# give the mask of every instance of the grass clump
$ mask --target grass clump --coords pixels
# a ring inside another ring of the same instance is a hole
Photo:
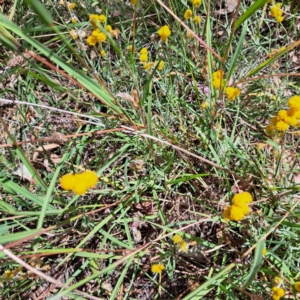
[[[3,50],[0,60],[1,72],[1,136],[0,209],[2,218],[0,225],[0,294],[2,298],[89,299],[297,299],[299,295],[299,171],[299,118],[300,99],[297,58],[299,51],[299,16],[293,1],[278,3],[263,0],[226,3],[194,0],[186,2],[170,1],[108,1],[104,3],[54,1],[44,2],[27,0],[14,7],[5,0],[0,18],[0,39]]]

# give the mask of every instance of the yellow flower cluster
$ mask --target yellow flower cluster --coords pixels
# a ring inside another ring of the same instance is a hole
[[[174,243],[174,244],[178,244],[179,246],[180,251],[186,253],[188,250],[189,246],[187,242],[183,241],[182,237],[180,236],[181,235],[175,234],[172,239]]]
[[[98,179],[97,174],[92,171],[88,170],[82,173],[74,174],[71,173],[63,175],[60,180],[60,184],[63,190],[72,190],[75,194],[80,195],[85,194],[88,189],[93,188],[96,186]]]
[[[283,15],[282,17],[283,12],[280,7],[281,7],[281,3],[278,3],[274,5],[270,8],[270,13],[273,18],[275,18],[275,20],[279,23],[281,23],[284,19]]]
[[[223,88],[224,84],[225,84],[225,80],[223,79],[224,73],[222,70],[219,70],[217,71],[212,74],[212,78],[213,80],[212,84],[215,88],[219,89]]]
[[[101,14],[103,15],[90,14],[92,15],[89,15],[89,19],[90,23],[95,29],[98,28],[98,24],[100,23],[104,23],[103,24],[106,22],[106,18],[105,15]]]
[[[230,206],[225,209],[223,213],[223,216],[225,220],[239,221],[243,219],[245,215],[249,214],[249,206],[248,206],[252,201],[253,200],[251,194],[248,192],[243,192],[238,194],[234,195],[233,200],[233,205]]]
[[[292,96],[288,101],[289,110],[280,110],[277,114],[277,116],[273,117],[270,119],[270,123],[265,129],[267,134],[272,137],[276,134],[277,131],[282,132],[288,130],[289,126],[298,127],[300,124],[300,96]]]
[[[140,56],[139,58],[142,63],[143,63],[147,62],[148,58],[148,52],[147,48],[142,48],[140,51]]]
[[[192,16],[192,10],[188,9],[187,9],[184,14],[184,18],[187,20],[189,20]]]
[[[203,0],[192,0],[192,5],[195,7],[199,7],[201,5],[202,1]]]
[[[274,286],[272,289],[273,293],[272,299],[274,300],[278,300],[284,296],[285,294],[285,293],[284,289]]]
[[[69,5],[69,9],[72,10],[76,7],[76,4],[74,3],[70,3]]]
[[[151,269],[152,273],[156,273],[161,274],[162,272],[165,268],[166,267],[162,264],[153,264],[151,267]]]
[[[236,97],[240,95],[240,90],[239,88],[227,87],[225,90],[225,92],[227,96],[228,100],[232,101],[236,99]]]
[[[171,32],[170,28],[166,25],[162,27],[158,30],[158,34],[163,42],[166,42],[168,38],[171,34]]]

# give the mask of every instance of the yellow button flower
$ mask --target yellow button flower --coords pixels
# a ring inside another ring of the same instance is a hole
[[[158,35],[160,36],[162,41],[165,42],[166,42],[168,38],[171,34],[171,32],[170,28],[166,25],[162,27],[158,30]]]
[[[156,273],[161,274],[164,269],[165,269],[164,265],[160,264],[153,264],[151,267],[151,269],[152,273]]]

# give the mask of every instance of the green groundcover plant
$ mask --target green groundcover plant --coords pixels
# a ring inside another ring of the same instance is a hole
[[[0,170],[0,296],[5,299],[300,299],[299,216],[299,193],[300,179],[299,144],[300,124],[299,43],[300,13],[297,1],[237,0],[225,1],[190,0],[64,1],[17,0],[12,3],[4,0],[0,4],[0,68],[1,139]]]

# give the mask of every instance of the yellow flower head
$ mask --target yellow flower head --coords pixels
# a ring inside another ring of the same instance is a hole
[[[197,15],[196,15],[193,20],[195,23],[200,24],[201,20],[201,17]]]
[[[171,32],[170,28],[166,25],[162,27],[158,30],[158,35],[160,36],[162,41],[165,42],[166,42],[168,38],[171,34]]]
[[[238,194],[235,194],[233,198],[234,205],[239,205],[239,204],[243,205],[244,204],[248,204],[252,202],[253,200],[252,195],[248,192],[242,192]]]
[[[288,106],[289,106],[291,110],[298,111],[300,110],[300,96],[295,96],[291,97],[288,101]]]
[[[85,172],[77,174],[66,174],[61,177],[60,182],[61,187],[65,190],[71,190],[76,194],[81,195],[85,193],[89,188],[93,188],[95,187],[98,180],[98,178],[95,172],[89,170],[85,171]]]
[[[192,0],[192,5],[195,7],[199,7],[201,5],[202,1],[203,0]]]
[[[101,43],[105,41],[106,41],[107,37],[105,33],[103,32],[101,32],[96,35],[97,42]]]
[[[279,131],[284,131],[288,130],[289,126],[286,122],[282,121],[278,121],[276,124],[276,129]]]
[[[89,15],[90,24],[95,28],[98,26],[98,22],[103,23],[103,25],[106,21],[106,19],[105,15],[100,15],[93,14]]]
[[[294,286],[296,291],[299,292],[300,292],[300,281],[297,282],[296,281]]]
[[[189,20],[191,18],[192,14],[192,10],[188,9],[187,9],[184,14],[184,18],[187,20]]]
[[[131,0],[131,4],[134,5],[136,4],[136,0]]]
[[[69,9],[72,10],[76,7],[76,4],[74,3],[70,3],[69,5]]]
[[[101,57],[105,57],[106,55],[106,54],[105,50],[101,50],[100,53]]]
[[[275,276],[274,279],[274,281],[277,285],[281,282],[281,278],[279,276]]]
[[[112,30],[112,26],[110,25],[106,25],[105,29],[106,29],[107,32],[111,32]]]
[[[285,294],[285,293],[284,289],[280,288],[276,286],[275,285],[272,289],[273,293],[273,298],[274,300],[278,300],[284,296]]]
[[[265,127],[266,134],[270,136],[270,137],[274,137],[276,134],[276,126],[272,124],[270,124]]]
[[[74,16],[71,20],[72,23],[74,24],[78,22],[78,19],[75,17]]]
[[[219,70],[217,71],[212,74],[212,78],[213,80],[212,84],[215,88],[219,89],[223,87],[225,83],[225,80],[223,79],[224,73],[222,70]]]
[[[204,109],[208,108],[209,107],[209,103],[207,101],[203,101],[200,105],[201,108]]]
[[[240,90],[239,88],[227,87],[225,90],[225,92],[228,98],[228,100],[232,101],[235,100],[236,97],[240,95]]]
[[[230,213],[230,217],[229,219],[233,221],[239,221],[243,219],[245,214],[244,215],[243,209],[240,208],[240,207],[233,205],[231,207]]]
[[[146,70],[150,70],[153,66],[153,62],[148,62],[147,64],[147,61],[144,65],[144,69]]]
[[[284,17],[282,17],[283,12],[280,7],[281,7],[281,3],[276,3],[278,4],[274,5],[270,8],[270,13],[273,18],[275,18],[275,20],[279,23],[281,23],[284,19]]]
[[[189,39],[193,39],[194,37],[193,33],[191,31],[187,31],[186,33],[186,37]]]
[[[153,264],[151,267],[151,269],[152,273],[156,273],[161,274],[164,269],[165,269],[164,265],[160,264]]]
[[[96,185],[98,181],[98,177],[96,173],[94,171],[88,170],[82,173],[81,174],[82,178],[81,178],[86,184],[87,188],[94,188]],[[105,52],[104,53],[105,55]]]
[[[139,56],[140,61],[144,63],[147,62],[148,58],[148,55],[146,54],[140,54],[140,58]]]
[[[180,246],[180,251],[184,253],[186,253],[187,252],[189,247],[188,248],[188,244],[184,241],[183,241],[179,244]]]
[[[60,180],[60,184],[62,189],[67,190],[72,190],[76,182],[75,181],[75,175],[73,174],[66,174],[62,176]]]
[[[267,253],[267,249],[265,247],[262,252],[262,254],[264,257]]]
[[[175,244],[180,243],[183,241],[181,236],[177,234],[175,234],[172,239]]]
[[[140,50],[140,54],[148,54],[148,52],[147,48],[143,47],[145,48],[143,48]]]
[[[165,64],[164,61],[160,61],[158,65],[157,70],[160,70],[158,71],[163,70]]]
[[[88,45],[93,46],[95,46],[97,42],[97,38],[94,36],[89,36],[86,41]]]

